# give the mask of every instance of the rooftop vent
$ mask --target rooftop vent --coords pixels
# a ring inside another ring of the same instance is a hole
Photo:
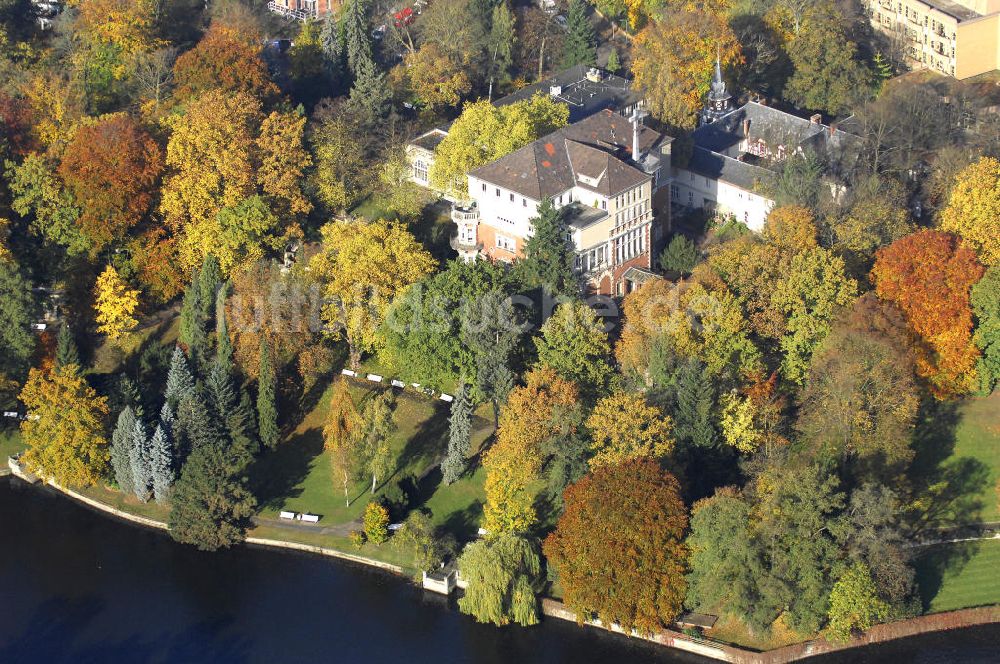
[[[562,95],[562,87],[559,85],[551,85],[549,91],[550,95],[556,97]]]
[[[602,74],[600,70],[594,67],[592,67],[587,70],[586,76],[587,80],[592,82],[597,83],[601,82],[602,78]]]

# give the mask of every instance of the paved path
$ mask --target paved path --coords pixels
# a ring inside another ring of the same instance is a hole
[[[348,537],[351,531],[363,530],[363,525],[360,519],[350,522],[325,526],[321,524],[310,524],[294,521],[256,516],[251,521],[256,525],[278,528],[283,530],[334,536],[341,537]]]

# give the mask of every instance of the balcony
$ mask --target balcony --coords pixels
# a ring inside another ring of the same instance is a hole
[[[452,249],[461,253],[476,252],[482,251],[485,245],[481,242],[471,242],[464,240],[458,235],[455,235],[450,237],[450,245]]]
[[[271,0],[267,5],[268,10],[279,15],[301,21],[316,18],[317,14],[315,2],[308,2],[303,5],[303,8],[294,8],[288,7],[285,3],[274,0]]]
[[[452,221],[457,224],[472,223],[478,223],[480,216],[477,207],[473,205],[471,206],[462,206],[456,205],[452,207],[451,216]]]

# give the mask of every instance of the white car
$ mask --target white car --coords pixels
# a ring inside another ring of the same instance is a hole
[[[565,31],[568,31],[568,22],[565,16],[561,15],[556,15],[554,18],[554,22],[561,28]]]

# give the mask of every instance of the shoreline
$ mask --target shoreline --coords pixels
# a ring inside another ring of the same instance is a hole
[[[666,630],[654,635],[629,634],[616,625],[602,625],[599,620],[582,622],[584,626],[643,640],[650,643],[720,661],[738,664],[784,664],[815,656],[880,644],[929,633],[1000,623],[1000,604],[920,616],[910,619],[876,625],[862,635],[844,644],[832,643],[820,638],[761,652],[734,645],[692,637],[675,630]],[[243,541],[247,545],[309,553],[371,567],[402,577],[408,577],[402,567],[362,556],[315,545],[250,536]],[[90,508],[130,523],[163,531],[170,530],[166,523],[124,511],[83,495],[50,480],[38,484],[52,489]],[[580,624],[576,615],[561,602],[547,597],[540,597],[539,602],[543,616]]]

